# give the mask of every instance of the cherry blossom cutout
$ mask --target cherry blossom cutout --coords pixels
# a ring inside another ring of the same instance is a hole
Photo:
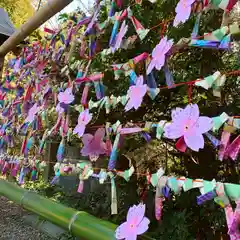
[[[164,66],[165,62],[166,55],[173,45],[173,40],[168,40],[167,37],[163,37],[153,50],[152,53],[152,59],[148,66],[147,71],[147,75],[151,73],[151,71],[155,68],[158,70],[162,70],[160,69]]]
[[[150,222],[149,219],[144,216],[145,214],[145,204],[140,203],[140,204],[136,206],[130,207],[127,216],[127,221],[120,225],[116,230],[116,231],[115,235],[117,239],[135,240],[137,239],[137,235],[141,235],[142,234],[148,230],[148,226]]]
[[[92,118],[92,114],[89,113],[89,109],[86,109],[82,112],[81,112],[78,118],[78,123],[73,132],[74,134],[78,134],[79,137],[82,137],[85,131],[86,125],[90,122]]]
[[[125,111],[128,111],[133,108],[136,110],[139,108],[142,102],[143,98],[145,95],[147,91],[147,84],[143,84],[143,76],[139,76],[136,80],[136,85],[130,86],[130,87],[127,93],[128,101],[125,107]]]
[[[25,119],[25,123],[32,123],[34,120],[36,115],[40,110],[40,106],[39,108],[36,102],[29,111],[28,114],[27,118]]]
[[[70,87],[71,88],[67,88],[64,92],[60,92],[58,95],[58,100],[59,102],[56,107],[56,111],[60,114],[61,114],[67,109],[68,105],[72,103],[73,102],[75,98],[72,92],[72,88]]]
[[[84,134],[82,137],[82,139],[84,146],[81,150],[82,157],[83,156],[89,156],[89,159],[92,161],[96,161],[99,157],[101,155],[106,154],[107,150],[106,144],[103,140],[105,135],[105,130],[104,128],[100,128],[95,132],[94,136],[91,134]]]
[[[213,122],[211,118],[207,117],[200,117],[199,114],[199,109],[197,104],[188,104],[185,109],[177,108],[176,109],[172,111],[172,122],[166,125],[164,129],[165,130],[164,135],[167,138],[172,139],[176,139],[184,136],[184,140],[187,146],[191,149],[195,151],[199,151],[199,149],[204,147],[204,139],[202,134],[208,132],[213,126]]]
[[[191,12],[191,5],[197,0],[180,0],[177,5],[175,9],[176,15],[173,24],[174,27],[177,27],[180,23],[184,23],[189,19]]]

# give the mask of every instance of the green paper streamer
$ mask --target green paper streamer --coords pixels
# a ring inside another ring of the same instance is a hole
[[[192,179],[186,178],[186,179],[183,185],[183,189],[185,192],[193,188],[193,183]]]
[[[209,192],[213,190],[213,188],[214,190],[216,186],[216,182],[214,179],[212,182],[208,181],[205,181],[204,179],[203,184],[203,193],[202,194],[208,193]]]
[[[171,189],[172,191],[173,189],[174,193],[179,193],[180,188],[179,190],[179,188],[177,179],[174,177],[172,177],[168,179],[168,185]]]
[[[124,172],[122,176],[127,182],[128,180],[129,182],[130,178],[134,172],[134,167],[132,166],[131,165],[130,169],[124,171]]]
[[[240,185],[228,183],[224,183],[225,190],[226,194],[230,199],[231,197],[231,200],[235,201],[240,199]]]
[[[152,186],[156,187],[158,182],[158,178],[157,173],[155,173],[151,175],[151,177],[150,181],[152,185]]]
[[[164,126],[166,122],[166,121],[163,120],[161,121],[157,124],[156,134],[156,138],[160,140],[164,132]]]
[[[213,130],[214,132],[218,131],[221,126],[229,119],[229,117],[224,111],[220,116],[216,117],[214,117],[212,118],[213,122]]]
[[[240,129],[240,119],[234,119],[233,124],[234,127],[238,129]]]

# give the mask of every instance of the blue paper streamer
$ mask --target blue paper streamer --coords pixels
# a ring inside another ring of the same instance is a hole
[[[64,139],[62,139],[59,145],[57,152],[57,159],[58,161],[62,161],[64,157],[65,148],[64,144],[65,146],[64,141]]]
[[[147,77],[147,84],[149,88],[157,88],[157,84],[153,73],[152,71],[149,75],[147,75],[146,79]]]
[[[118,32],[119,26],[119,24],[120,26],[119,21],[116,20],[113,27],[109,43],[110,46],[114,46],[116,39],[117,34]]]
[[[131,70],[129,77],[130,75],[130,86],[135,85],[135,84],[137,77],[137,76],[134,70]]]
[[[163,68],[165,75],[166,85],[167,83],[168,88],[174,88],[174,83],[175,85],[173,77],[166,63]]]

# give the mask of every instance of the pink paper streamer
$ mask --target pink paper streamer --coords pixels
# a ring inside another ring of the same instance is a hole
[[[230,137],[231,133],[224,131],[223,132],[221,138],[221,143],[219,151],[219,156],[218,156],[220,161],[222,161],[224,158],[225,153],[230,140]]]
[[[149,54],[145,52],[137,56],[133,59],[134,63],[136,64],[141,61],[144,60],[146,60],[149,55]]]
[[[229,145],[228,146],[225,153],[225,156],[229,156],[231,159],[235,161],[239,153],[240,149],[240,135]]]
[[[74,81],[78,84],[84,82],[97,81],[103,78],[104,76],[104,74],[103,73],[99,73],[97,74],[91,75],[87,77],[78,78]]]

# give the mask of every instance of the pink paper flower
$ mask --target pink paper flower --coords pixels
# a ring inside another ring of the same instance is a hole
[[[116,233],[115,235],[117,239],[135,240],[137,239],[137,235],[141,235],[142,234],[148,230],[148,226],[150,222],[149,219],[144,216],[145,214],[145,204],[141,204],[141,202],[138,206],[135,205],[129,209],[127,216],[127,221],[122,224],[116,229]]]
[[[37,113],[39,112],[40,108],[40,106],[39,108],[36,102],[30,110],[29,110],[27,118],[25,119],[25,123],[32,123],[34,120]]]
[[[204,139],[202,134],[208,132],[213,126],[213,122],[211,118],[207,117],[200,117],[199,114],[199,109],[197,104],[188,104],[185,109],[177,108],[176,109],[172,111],[172,121],[171,123],[166,125],[164,129],[165,130],[164,135],[166,138],[175,139],[179,138],[183,136],[185,142],[188,147],[195,151],[198,151],[199,149],[204,147]]]
[[[114,46],[113,48],[112,46],[112,51],[113,53],[121,47],[122,40],[125,35],[126,34],[128,29],[128,25],[126,25],[126,21],[124,20],[121,26],[119,33],[118,33],[116,38],[116,42]]]
[[[86,126],[91,120],[92,118],[92,114],[89,113],[89,109],[85,109],[84,111],[80,113],[78,120],[78,123],[73,132],[74,134],[78,134],[79,137],[82,137],[84,133]]]
[[[69,104],[73,102],[75,98],[74,97],[74,96],[72,92],[72,88],[70,87],[71,88],[67,88],[64,92],[60,92],[58,95],[58,101],[61,103],[65,104]]]
[[[99,128],[95,133],[95,135],[94,136],[90,134],[84,134],[82,137],[82,139],[84,146],[81,150],[82,157],[83,156],[89,156],[90,160],[95,161],[98,159],[99,155],[104,154],[106,154],[107,150],[106,144],[103,140],[103,139],[105,135],[105,129],[103,128]]]
[[[164,66],[165,62],[165,55],[171,48],[173,44],[173,40],[168,40],[167,37],[163,37],[153,50],[152,53],[152,59],[149,65],[148,66],[147,71],[147,75],[151,73],[151,72],[154,68],[154,67],[158,70],[159,70]]]
[[[173,26],[176,27],[180,24],[178,23],[184,23],[189,19],[191,12],[191,5],[197,0],[180,0],[177,5],[175,9],[176,15],[174,21]]]
[[[136,79],[136,85],[131,86],[128,91],[127,94],[127,96],[129,99],[125,107],[125,111],[128,111],[133,108],[138,109],[140,106],[142,102],[143,98],[147,91],[147,85],[145,84],[143,84],[143,76],[141,76]]]
[[[75,98],[74,97],[73,93],[72,92],[72,88],[70,87],[71,88],[67,88],[64,92],[60,92],[58,95],[58,100],[59,102],[56,107],[56,111],[60,114],[62,114],[65,110],[69,104],[73,102]]]
[[[58,112],[58,114],[62,115],[60,114],[64,113],[64,111],[65,111],[63,107],[62,108],[59,102],[56,107],[56,112]]]

